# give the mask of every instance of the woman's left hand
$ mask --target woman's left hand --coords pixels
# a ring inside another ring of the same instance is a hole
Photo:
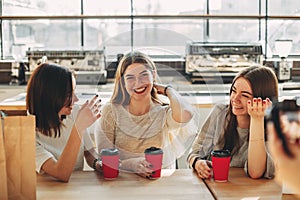
[[[265,110],[271,106],[272,104],[271,100],[268,98],[267,98],[264,100],[263,100],[259,97],[257,98],[253,98],[252,101],[250,100],[249,99],[247,103],[248,107],[248,114],[253,118],[259,118],[264,117],[265,113]]]

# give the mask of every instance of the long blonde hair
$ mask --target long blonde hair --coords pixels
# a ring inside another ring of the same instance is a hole
[[[130,52],[123,56],[123,58],[121,59],[116,72],[115,79],[114,90],[111,98],[111,102],[116,104],[129,105],[130,100],[130,96],[126,90],[125,85],[124,78],[124,74],[126,70],[131,64],[136,63],[144,64],[144,66],[150,70],[155,73],[157,73],[157,70],[155,65],[151,58],[145,54],[138,51],[132,51],[134,52]],[[159,99],[157,91],[153,86],[151,93],[152,100],[158,103],[163,104],[161,100]],[[156,80],[156,75],[154,78],[154,83]]]

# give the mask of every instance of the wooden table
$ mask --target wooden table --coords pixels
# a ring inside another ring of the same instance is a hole
[[[205,180],[206,184],[216,199],[228,199],[232,200],[237,199],[242,200],[240,199],[248,200],[252,199],[253,200],[270,199],[274,200],[279,199],[298,199],[293,195],[282,194],[282,187],[277,184],[274,179],[269,180],[267,179],[252,179],[246,176],[244,170],[241,168],[230,168],[229,174],[229,178],[228,182],[216,182],[212,179]]]
[[[73,173],[68,183],[59,182],[48,176],[37,176],[37,199],[70,199],[74,200],[79,199],[86,199],[131,200],[145,200],[149,199],[154,200],[171,200],[214,199],[212,195],[206,186],[203,180],[199,179],[190,169],[181,169],[179,170],[163,170],[161,179],[154,180],[150,180],[137,176],[139,175],[124,172],[120,172],[119,177],[114,180],[104,180],[102,174],[92,171],[82,171]]]

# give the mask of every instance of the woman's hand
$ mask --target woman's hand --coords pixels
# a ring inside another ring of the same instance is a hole
[[[147,178],[151,178],[151,175],[155,172],[150,168],[152,167],[151,163],[147,162],[144,158],[140,157],[141,158],[135,158],[127,159],[122,161],[122,167],[124,170],[131,171],[139,175],[140,176]]]
[[[259,97],[257,98],[253,98],[251,102],[251,100],[248,100],[247,105],[248,103],[248,113],[251,117],[252,118],[263,118],[265,114],[265,110],[271,106],[272,104],[271,100],[268,98],[267,98],[264,100],[263,100]]]
[[[275,177],[276,181],[280,183],[285,182],[288,186],[289,187],[295,191],[300,193],[300,184],[299,179],[300,171],[299,173],[300,159],[300,146],[299,137],[298,139],[293,141],[293,142],[288,141],[288,148],[290,149],[294,156],[293,158],[290,157],[284,152],[281,141],[277,135],[273,124],[272,123],[268,123],[267,125],[267,129],[269,138],[269,146],[270,152],[273,158],[275,163],[276,171]],[[290,131],[300,133],[300,126],[298,123],[297,125],[297,130],[292,127],[289,129]],[[290,133],[286,132],[285,134],[287,135]]]
[[[203,178],[201,179],[206,179],[211,178],[212,162],[207,160],[198,160],[195,165],[195,169],[198,175],[198,177]]]
[[[101,116],[100,111],[101,103],[101,99],[98,98],[98,95],[97,95],[90,100],[85,102],[82,106],[78,113],[77,117],[75,121],[75,125],[79,133],[83,133],[81,132],[83,131],[95,122]]]
[[[158,94],[160,94],[164,95],[164,91],[166,86],[162,85],[163,84],[153,83],[153,87],[156,89]]]

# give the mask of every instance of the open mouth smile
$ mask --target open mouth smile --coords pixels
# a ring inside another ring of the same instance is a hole
[[[146,91],[147,87],[140,87],[142,88],[138,88],[134,89],[134,92],[138,94],[141,94]]]

